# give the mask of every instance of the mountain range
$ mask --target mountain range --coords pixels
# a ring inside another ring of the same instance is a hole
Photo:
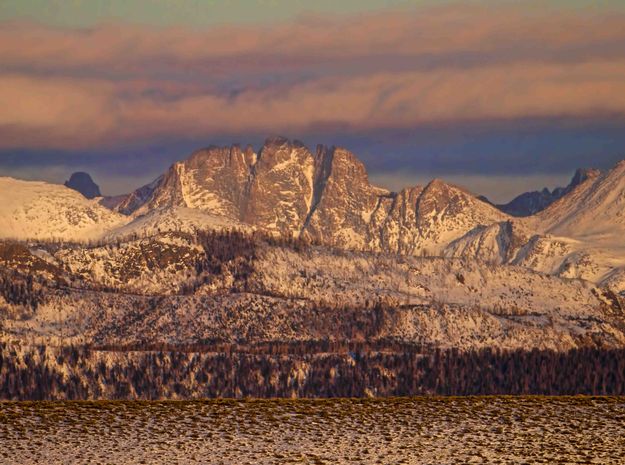
[[[568,187],[550,192],[548,206],[529,216],[512,216],[462,188],[439,180],[393,192],[370,184],[364,164],[345,148],[320,146],[313,152],[302,143],[274,136],[256,152],[251,146],[207,147],[176,163],[152,182],[122,197],[89,199],[77,191],[61,185],[0,178],[0,286],[1,338],[108,345],[139,344],[192,344],[216,338],[224,342],[341,339],[392,340],[464,349],[485,347],[566,349],[587,345],[617,347],[625,346],[625,245],[625,161],[603,174],[593,170],[577,171]]]
[[[595,170],[578,170],[567,187],[535,193],[525,193],[504,206],[491,205],[462,188],[436,179],[423,186],[412,186],[395,193],[372,185],[362,162],[346,149],[319,145],[313,153],[302,143],[275,136],[267,140],[258,152],[250,146],[208,147],[173,165],[157,179],[125,196],[88,200],[60,186],[0,178],[0,193],[9,200],[0,209],[0,237],[30,239],[92,240],[169,231],[191,232],[203,229],[237,229],[305,239],[311,242],[339,248],[420,256],[464,257],[501,264],[514,264],[564,277],[586,279],[599,284],[609,283],[618,292],[625,290],[625,253],[619,237],[624,227],[621,202],[625,195],[624,162],[603,174]]]

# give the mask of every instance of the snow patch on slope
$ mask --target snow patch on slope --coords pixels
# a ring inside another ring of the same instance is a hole
[[[229,230],[234,229],[251,232],[254,228],[225,216],[211,214],[205,211],[190,208],[178,207],[171,207],[152,211],[136,218],[131,222],[110,232],[107,236],[111,238],[120,237],[126,237],[134,235],[140,236],[148,236],[166,232],[177,232],[194,233],[201,230]]]

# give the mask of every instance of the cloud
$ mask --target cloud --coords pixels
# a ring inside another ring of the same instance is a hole
[[[326,17],[317,15],[275,25],[231,25],[200,30],[177,27],[161,28],[119,23],[109,23],[86,29],[64,29],[19,22],[5,22],[0,31],[0,56],[5,66],[46,70],[62,68],[75,69],[87,66],[101,70],[138,71],[148,66],[187,66],[195,69],[218,65],[257,69],[297,66],[364,59],[387,57],[433,59],[424,61],[449,66],[467,65],[467,60],[457,60],[463,53],[479,61],[480,56],[492,60],[535,58],[546,60],[564,60],[577,57],[586,59],[598,56],[625,55],[620,47],[625,39],[623,24],[625,15],[616,12],[554,10],[528,2],[526,6],[503,3],[481,5],[457,4],[438,7],[392,10],[349,16]]]
[[[87,29],[52,28],[30,23],[0,23],[0,148],[52,148],[65,149],[126,144],[142,140],[208,137],[215,135],[268,132],[305,132],[325,128],[355,130],[405,128],[470,121],[544,117],[602,117],[625,114],[625,16],[619,13],[547,9],[531,3],[527,6],[515,4],[434,7],[397,10],[335,18],[310,16],[276,25],[234,25],[204,29],[161,28],[111,23]]]
[[[115,89],[110,83],[62,78],[45,79],[21,75],[0,75],[0,122],[0,144],[4,146],[60,146],[73,145],[72,139],[84,144],[101,142],[102,138],[114,128],[115,109],[111,108],[115,101]]]

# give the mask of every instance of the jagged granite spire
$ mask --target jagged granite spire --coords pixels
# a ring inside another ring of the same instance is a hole
[[[256,154],[250,146],[243,150],[238,144],[227,147],[209,147],[195,152],[190,158],[176,163],[155,182],[132,193],[116,211],[137,216],[144,215],[157,210],[183,208],[196,210],[274,233],[305,237],[314,241],[338,246],[414,254],[423,249],[438,250],[451,237],[458,237],[477,225],[503,220],[507,217],[493,207],[482,203],[463,190],[438,180],[433,181],[426,189],[416,186],[396,193],[371,185],[364,164],[353,154],[345,148],[318,146],[314,154],[301,142],[280,137],[270,137]]]

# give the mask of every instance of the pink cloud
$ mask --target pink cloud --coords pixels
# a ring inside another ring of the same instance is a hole
[[[273,132],[304,130],[315,125],[337,125],[356,128],[410,127],[423,124],[481,119],[625,114],[625,17],[615,14],[595,15],[512,6],[457,6],[397,11],[335,19],[311,17],[272,28],[231,26],[207,30],[159,29],[140,26],[107,24],[89,30],[69,30],[14,23],[0,25],[0,136],[0,147],[45,147],[68,148],[120,143],[154,137],[186,137],[250,131]]]

